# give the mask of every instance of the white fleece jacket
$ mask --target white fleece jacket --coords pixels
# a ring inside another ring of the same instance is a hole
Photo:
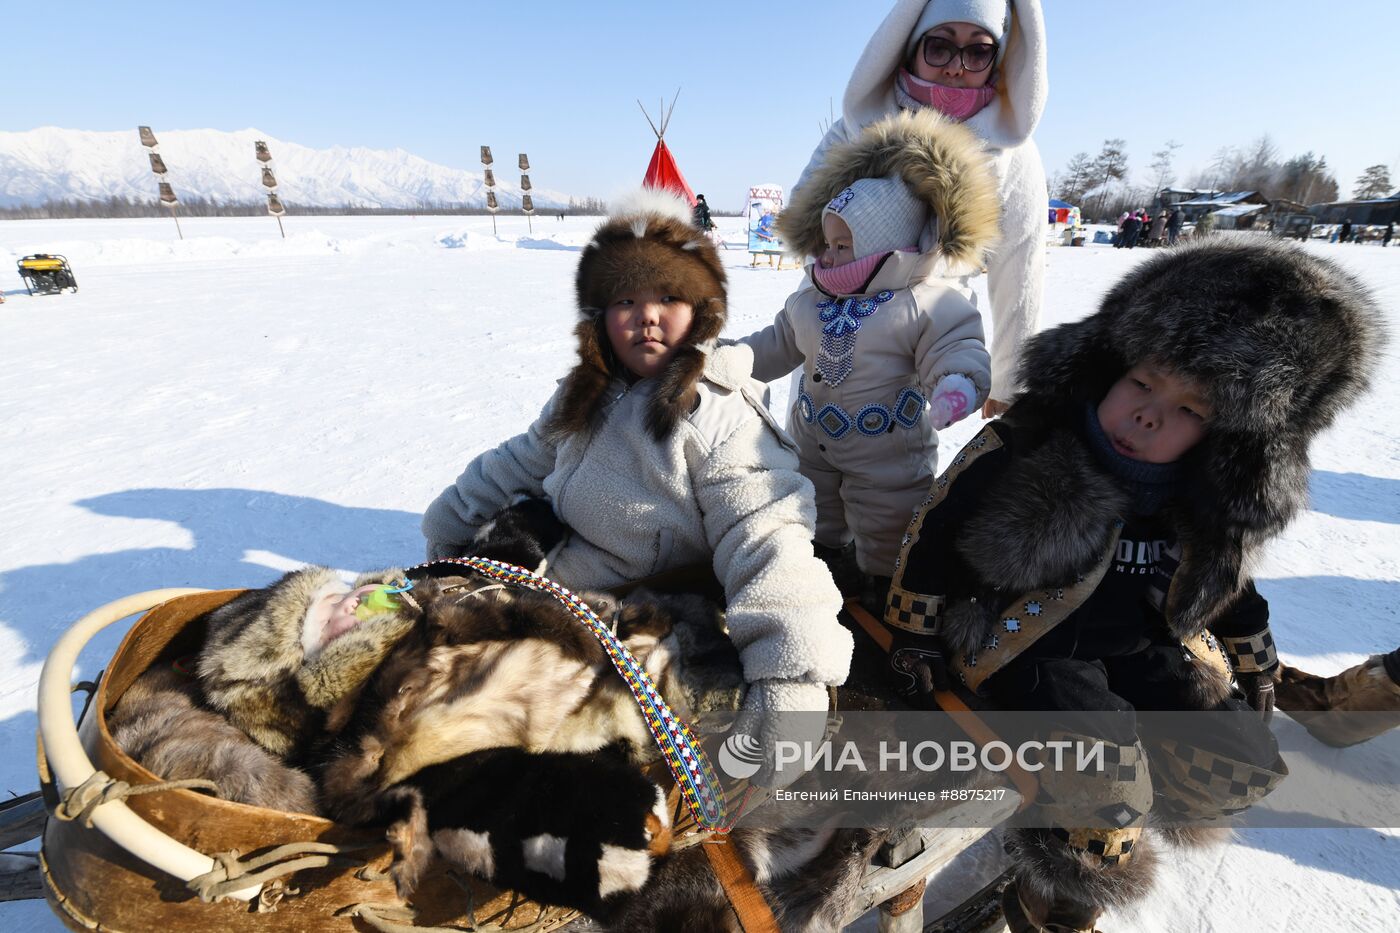
[[[1002,236],[988,263],[992,329],[992,399],[1009,402],[1020,387],[1015,371],[1021,344],[1039,329],[1043,289],[1045,232],[1048,197],[1044,169],[1032,134],[1043,112],[1048,91],[1044,22],[1039,0],[1011,0],[1012,14],[996,76],[998,95],[988,106],[963,123],[986,143],[990,164],[997,178],[1002,204]],[[895,76],[902,63],[907,42],[926,4],[926,0],[898,0],[869,41],[850,78],[843,101],[843,115],[820,142],[793,190],[800,189],[833,143],[856,138],[864,127],[899,109],[895,97]],[[965,294],[973,294],[963,279]]]
[[[422,522],[430,559],[456,555],[490,517],[521,495],[546,496],[572,533],[552,563],[549,576],[572,588],[606,588],[690,564],[710,561],[726,592],[728,633],[739,650],[746,681],[764,688],[750,691],[745,706],[762,712],[827,709],[827,685],[842,684],[848,672],[853,638],[836,620],[842,601],[829,572],[812,551],[815,510],[812,485],[800,474],[793,442],[776,426],[761,401],[762,386],[752,379],[753,353],[744,346],[720,346],[709,354],[695,410],[661,443],[645,427],[646,404],[656,382],[617,383],[591,432],[571,435],[557,443],[545,432],[559,394],[552,398],[530,430],[477,457],[429,507]]]

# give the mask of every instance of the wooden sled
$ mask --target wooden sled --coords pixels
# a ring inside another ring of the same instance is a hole
[[[42,791],[0,807],[0,849],[33,838],[42,825],[42,846],[32,867],[0,870],[0,900],[43,896],[68,929],[137,933],[157,929],[188,931],[416,931],[585,931],[598,928],[573,910],[539,904],[476,879],[449,874],[439,863],[420,884],[411,907],[399,899],[385,873],[393,856],[381,830],[356,829],[314,816],[280,812],[222,800],[191,789],[170,787],[120,751],[107,729],[106,715],[134,680],[152,664],[194,652],[204,635],[188,623],[242,592],[175,589],[135,594],[95,610],[63,634],[47,659],[40,679],[38,765]],[[923,880],[986,833],[987,829],[918,830],[885,847],[867,873],[855,915],[878,906],[881,933],[905,933],[925,929],[950,932],[983,929],[998,892],[991,885],[947,914],[954,926],[923,923]],[[72,715],[72,671],[80,650],[101,629],[137,613],[145,613],[124,638],[77,724]]]

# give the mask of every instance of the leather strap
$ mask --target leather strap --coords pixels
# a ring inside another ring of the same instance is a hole
[[[706,842],[701,845],[711,867],[739,921],[744,933],[780,933],[780,928],[770,908],[755,883],[747,867],[740,858],[730,836],[726,835]]]
[[[994,731],[952,691],[934,690],[934,698],[940,708],[951,716],[960,728],[973,740],[984,745],[998,739]],[[848,599],[845,604],[845,610],[882,650],[888,652],[893,642],[893,636],[855,599]],[[1013,762],[1007,770],[1007,774],[1015,785],[1022,799],[1018,810],[1025,810],[1035,801],[1040,789],[1037,778]]]

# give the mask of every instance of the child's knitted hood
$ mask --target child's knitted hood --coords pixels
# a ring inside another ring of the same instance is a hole
[[[1294,244],[1247,234],[1216,236],[1206,241],[1171,248],[1136,267],[1107,293],[1095,315],[1040,333],[1026,345],[1020,368],[1025,388],[1016,406],[1025,413],[1077,410],[1104,397],[1110,386],[1135,364],[1151,361],[1200,384],[1215,409],[1205,438],[1182,459],[1187,479],[1176,517],[1183,543],[1195,557],[1182,565],[1167,616],[1193,629],[1208,622],[1222,595],[1237,592],[1252,556],[1307,504],[1310,442],[1365,391],[1375,370],[1386,335],[1378,306],[1368,290],[1350,273]]]
[[[727,314],[726,276],[714,245],[691,222],[691,208],[684,198],[658,189],[643,189],[614,208],[582,253],[576,277],[577,300],[581,317],[574,331],[578,340],[578,361],[567,376],[550,428],[557,437],[583,432],[604,403],[607,385],[624,374],[608,343],[603,316],[606,306],[621,293],[637,287],[660,288],[685,300],[693,309],[694,320],[685,341],[660,376],[648,411],[647,426],[658,439],[668,436],[677,423],[694,409],[698,384],[704,370],[708,349],[724,327]]]
[[[919,245],[926,253],[935,245],[950,266],[979,266],[998,236],[999,203],[996,183],[980,143],[970,131],[930,110],[896,113],[869,126],[854,140],[834,144],[779,217],[778,228],[790,251],[806,256],[820,255],[824,247],[822,214],[828,203],[859,179],[899,175],[913,194],[928,206],[932,239]]]

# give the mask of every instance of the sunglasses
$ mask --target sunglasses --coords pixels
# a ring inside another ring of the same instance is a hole
[[[944,38],[937,36],[926,36],[923,40],[922,52],[925,63],[932,67],[945,67],[956,57],[960,58],[962,68],[969,72],[981,72],[991,66],[995,59],[999,46],[995,43],[977,43],[960,47]]]

